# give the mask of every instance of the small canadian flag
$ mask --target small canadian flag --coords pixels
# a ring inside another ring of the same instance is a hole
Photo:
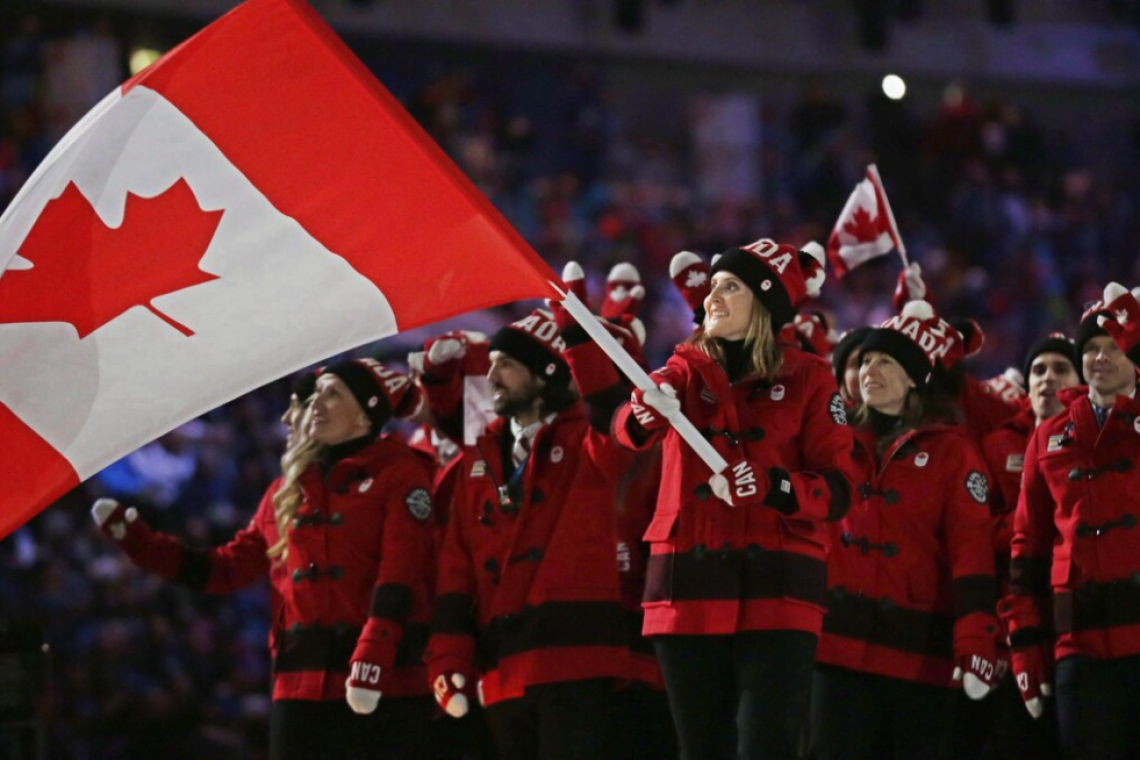
[[[70,131],[29,179],[0,220],[0,539],[70,488],[132,450],[186,421],[274,379],[370,341],[465,312],[519,299],[560,298],[555,275],[303,0],[247,0],[110,94]]]
[[[900,236],[876,166],[872,164],[867,167],[864,179],[857,184],[841,213],[829,238],[827,249],[828,257],[837,277],[841,278],[850,270],[874,258],[884,255],[897,248],[905,261],[905,249]]]

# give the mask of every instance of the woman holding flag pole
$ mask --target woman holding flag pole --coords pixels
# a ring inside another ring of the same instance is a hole
[[[644,538],[652,545],[644,600],[644,633],[654,638],[684,758],[796,758],[808,711],[811,678],[826,589],[824,521],[842,518],[851,500],[852,438],[830,366],[825,360],[778,344],[777,335],[803,299],[816,295],[824,278],[821,248],[811,243],[806,251],[764,240],[725,252],[712,267],[712,285],[701,326],[647,385],[643,382],[614,418],[614,432],[624,445],[639,450],[663,444],[663,478],[655,514]],[[676,424],[687,417],[701,434],[696,443],[711,447],[714,456],[699,455],[683,441]],[[729,463],[710,474],[709,460]]]
[[[100,529],[119,544],[134,563],[165,578],[208,593],[232,593],[269,574],[274,618],[269,629],[274,671],[273,704],[270,719],[270,757],[274,760],[325,758],[420,758],[432,706],[419,656],[426,638],[428,590],[432,560],[431,464],[400,441],[379,435],[388,419],[412,415],[420,404],[418,390],[405,376],[369,359],[339,361],[322,369],[314,381],[299,387],[283,419],[291,431],[280,477],[271,484],[250,524],[224,546],[204,551],[190,549],[173,537],[152,531],[134,510],[109,499],[98,499],[91,512]]]

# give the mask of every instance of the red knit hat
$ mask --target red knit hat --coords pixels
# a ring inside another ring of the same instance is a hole
[[[541,309],[537,309],[525,318],[502,328],[492,337],[489,347],[491,351],[501,351],[521,363],[537,376],[548,381],[568,383],[571,377],[569,367],[562,355],[565,348],[565,343],[551,313]]]
[[[916,385],[922,387],[928,382],[935,363],[943,363],[947,356],[955,352],[962,353],[960,334],[946,322],[938,317],[931,305],[924,301],[914,301],[907,303],[900,315],[889,318],[867,336],[862,345],[862,352],[880,352],[888,354],[902,365]]]
[[[822,357],[829,360],[836,339],[824,312],[812,310],[797,313],[793,322],[797,340],[804,350]]]
[[[321,368],[317,375],[335,375],[347,386],[365,413],[373,423],[376,431],[393,416],[399,418],[412,416],[417,412],[422,402],[421,392],[408,376],[386,367],[381,363],[371,358],[341,360]]]
[[[776,331],[794,319],[796,309],[804,300],[818,296],[825,277],[824,267],[825,257],[823,249],[819,244],[812,242],[799,249],[787,244],[779,244],[769,239],[761,239],[747,246],[727,250],[712,264],[711,275],[724,271],[729,272],[740,278],[772,315]]]

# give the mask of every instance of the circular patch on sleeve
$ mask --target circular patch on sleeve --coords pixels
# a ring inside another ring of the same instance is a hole
[[[408,510],[412,517],[421,522],[425,521],[430,517],[432,509],[432,501],[431,496],[428,490],[424,488],[416,488],[409,492],[405,498],[405,503]]]
[[[833,420],[836,424],[845,426],[848,424],[846,412],[846,406],[838,392],[831,397],[829,404],[829,411]]]
[[[988,496],[988,482],[986,476],[979,471],[973,470],[967,476],[965,484],[968,491],[972,499],[979,504],[985,504]]]

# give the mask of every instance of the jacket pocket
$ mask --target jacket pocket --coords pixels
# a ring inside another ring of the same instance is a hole
[[[679,514],[679,507],[666,511],[656,510],[652,519],[643,536],[643,540],[650,543],[660,543],[668,540],[673,536],[674,530]]]
[[[671,604],[673,600],[673,581],[675,561],[675,556],[672,552],[650,555],[646,571],[646,580],[642,600],[642,607],[647,609]]]
[[[819,524],[812,521],[779,516],[778,520],[781,527],[781,535],[785,545],[805,545],[822,551],[826,550],[826,529]]]

